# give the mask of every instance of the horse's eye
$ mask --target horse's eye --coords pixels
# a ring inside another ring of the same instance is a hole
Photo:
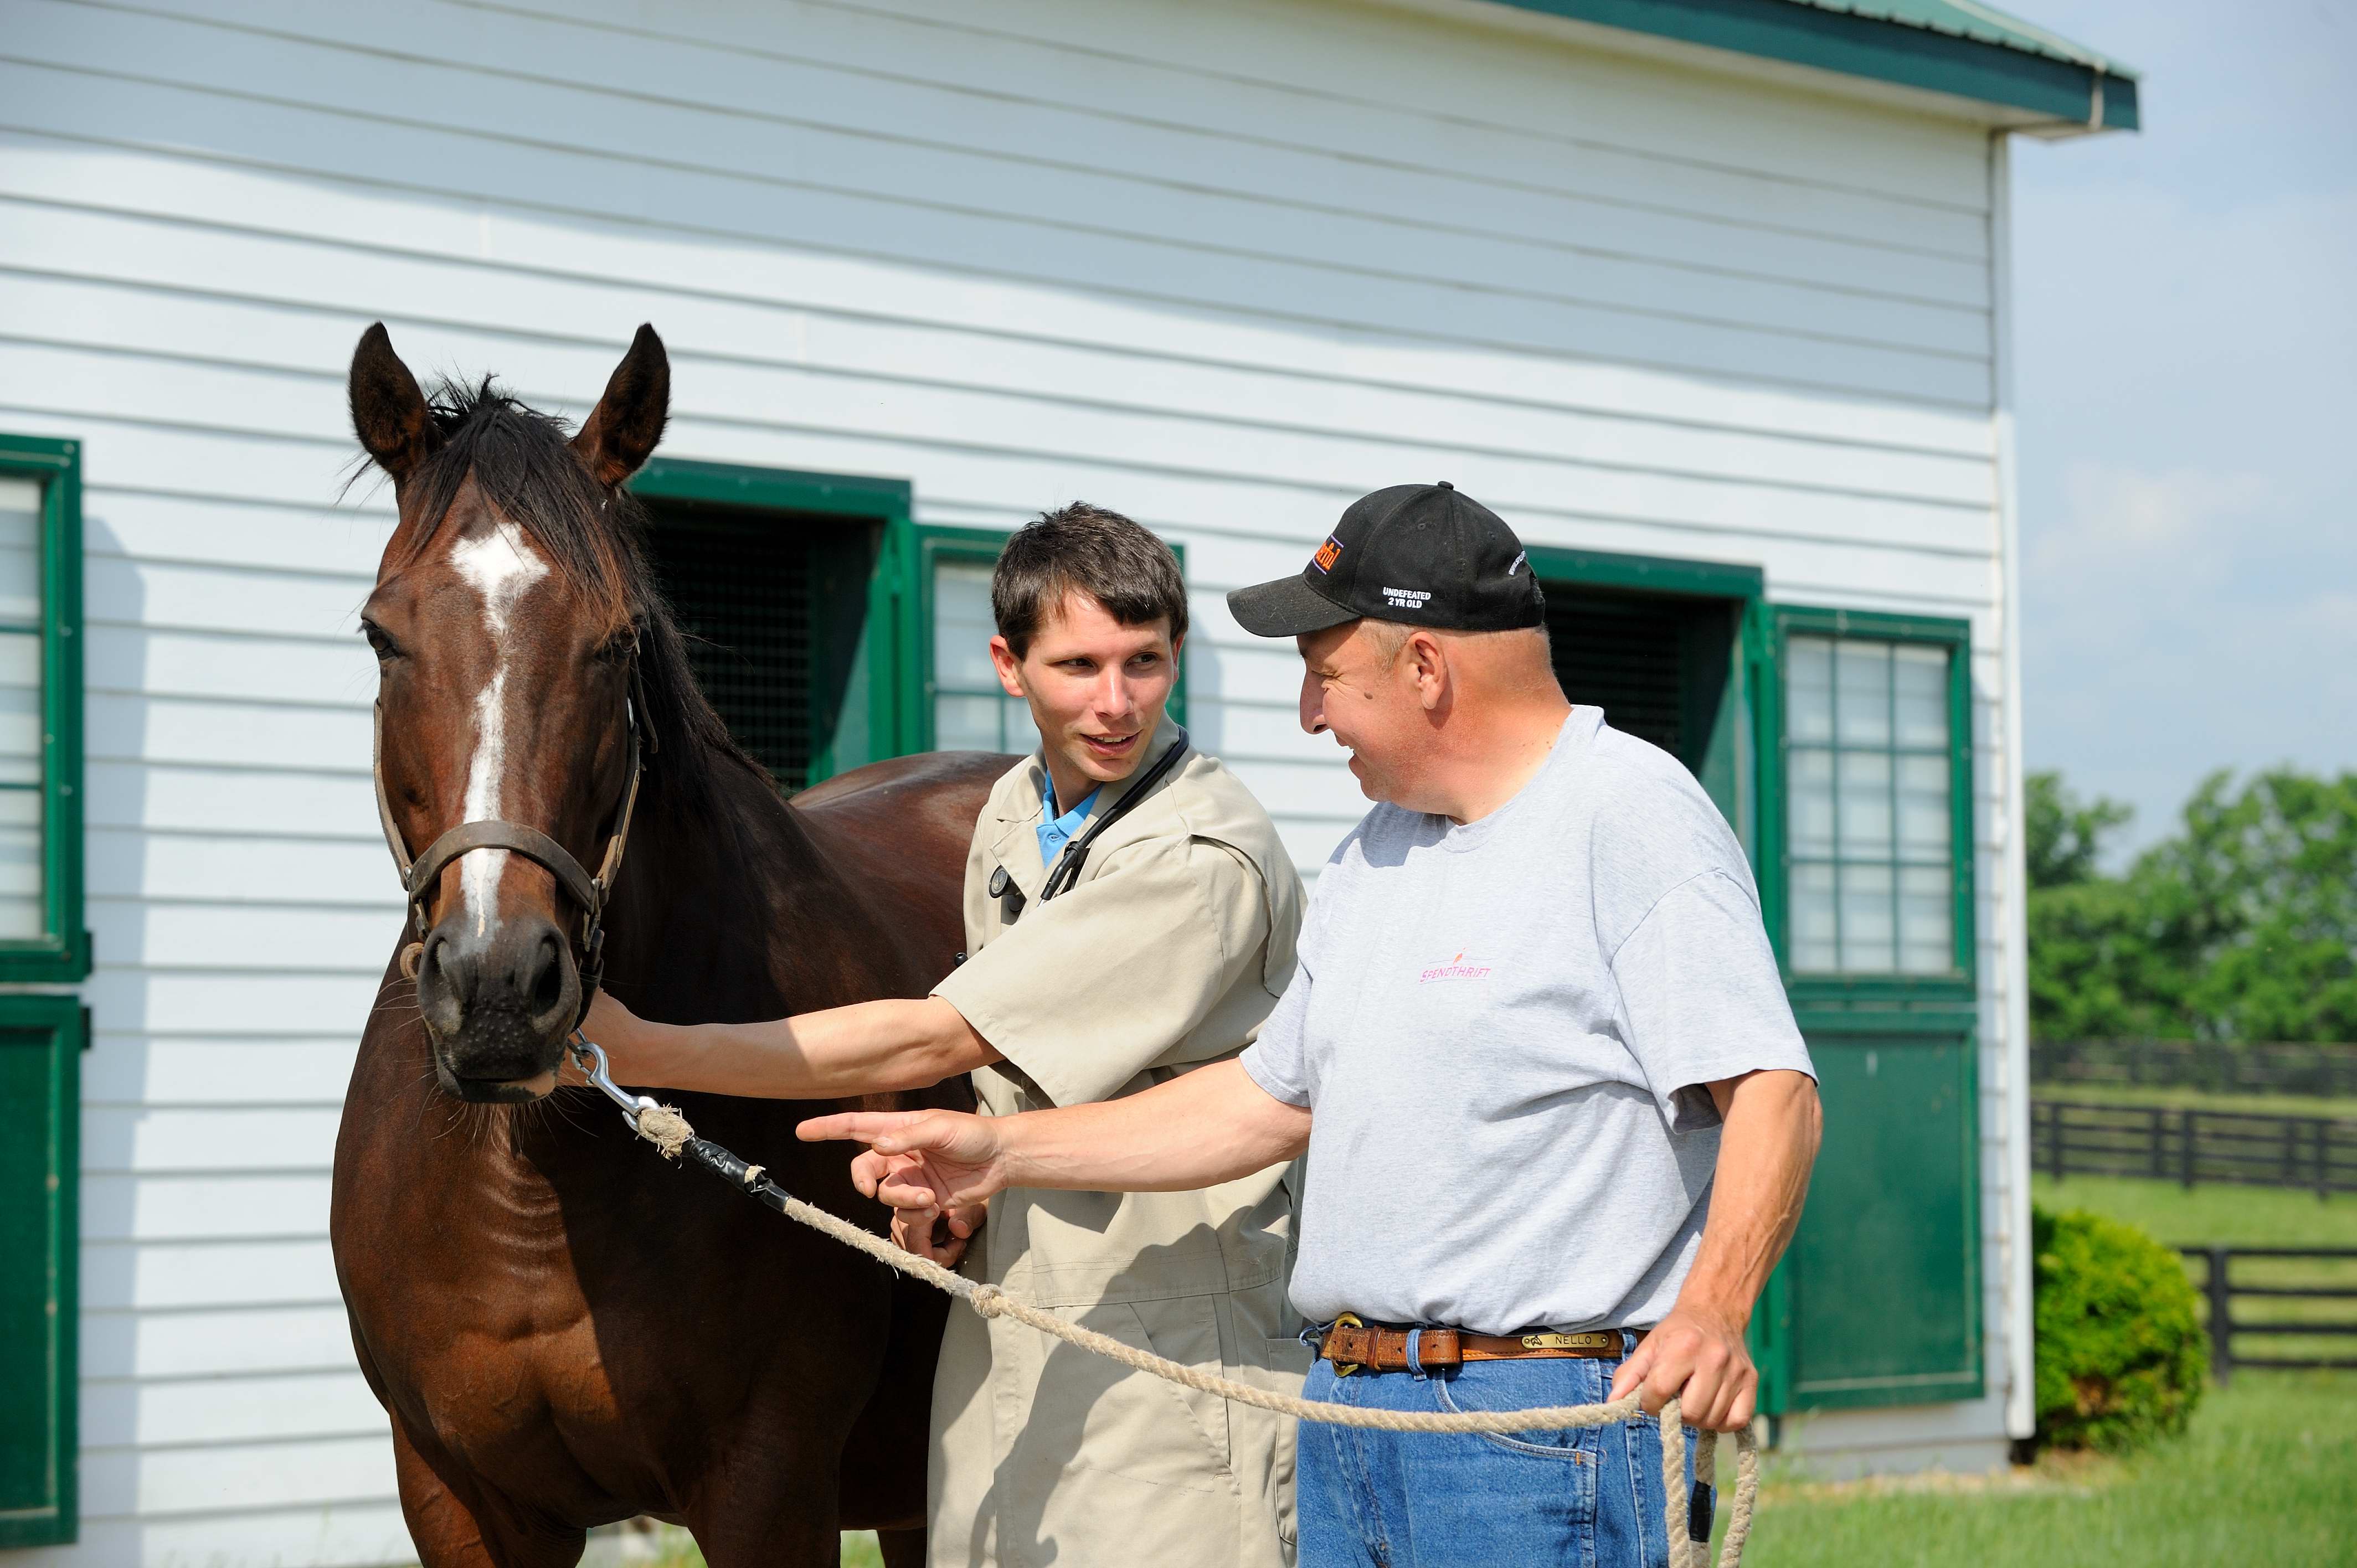
[[[363,620],[361,627],[362,634],[380,661],[400,656],[400,649],[382,628],[373,623]]]

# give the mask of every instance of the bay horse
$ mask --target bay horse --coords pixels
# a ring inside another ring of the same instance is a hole
[[[429,403],[379,323],[357,345],[348,393],[360,445],[392,479],[399,513],[362,619],[380,664],[378,785],[387,836],[405,874],[421,848],[406,925],[361,1044],[336,1144],[330,1236],[361,1368],[390,1416],[404,1516],[425,1568],[560,1568],[578,1561],[588,1527],[645,1512],[688,1527],[713,1568],[836,1563],[840,1528],[878,1528],[888,1563],[921,1562],[929,1394],[947,1299],[663,1161],[586,1090],[555,1087],[560,1056],[597,979],[642,1015],[677,1023],[755,1020],[885,996],[922,996],[956,960],[964,850],[991,781],[1009,759],[940,754],[871,765],[785,800],[702,695],[635,535],[642,516],[622,485],[651,453],[668,419],[669,360],[644,326],[576,435],[493,388],[445,388]],[[855,1193],[843,1152],[795,1140],[810,1104],[675,1095],[699,1131],[759,1161],[797,1195],[880,1231],[888,1211]],[[963,1079],[920,1095],[870,1096],[867,1105],[972,1104]],[[579,868],[626,849],[596,885]]]

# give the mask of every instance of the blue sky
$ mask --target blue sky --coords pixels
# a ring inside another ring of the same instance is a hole
[[[2311,770],[2357,769],[2357,9],[2335,0],[2254,0],[2233,5],[2175,0],[2014,0],[2018,13],[2141,70],[2145,133],[2048,145],[2018,137],[2015,154],[2016,367],[2023,532],[2026,762],[2136,807],[2136,844],[2168,832],[2189,791],[2213,768],[2246,770],[2286,760]]]

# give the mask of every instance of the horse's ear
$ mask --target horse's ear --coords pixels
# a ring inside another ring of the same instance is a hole
[[[441,438],[417,381],[392,347],[386,328],[380,321],[367,328],[357,344],[349,376],[349,399],[356,436],[370,455],[398,484],[407,479],[440,446]]]
[[[597,483],[609,489],[618,486],[641,467],[661,439],[668,418],[669,367],[666,350],[651,325],[641,324],[625,357],[611,376],[601,399],[570,445]]]

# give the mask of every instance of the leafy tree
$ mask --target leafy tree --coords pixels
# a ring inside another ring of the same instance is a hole
[[[2357,773],[2319,779],[2287,768],[2262,772],[2235,791],[2226,771],[2212,775],[2187,803],[2179,832],[2145,851],[2121,877],[2103,875],[2097,866],[2104,836],[2126,821],[2126,809],[2104,800],[2082,804],[2052,774],[2032,776],[2029,794],[2030,997],[2034,1029],[2047,1037],[2153,1036],[2301,1040],[2357,1039]]]
[[[2094,880],[2104,837],[2131,821],[2133,808],[2102,796],[2083,804],[2067,789],[2059,771],[2031,772],[2026,776],[2026,843],[2029,886],[2035,889],[2077,885]]]
[[[2025,799],[2030,1001],[2034,1033],[2051,1038],[2155,1037],[2183,1034],[2170,972],[2158,961],[2153,930],[2136,892],[2126,880],[2102,875],[2098,865],[2107,837],[2130,821],[2131,808],[2103,797],[2083,803],[2070,790],[2058,772],[2029,773]]]
[[[2187,1004],[2196,1032],[2211,1037],[2263,1040],[2357,1040],[2357,772],[2325,779],[2279,768],[2261,774],[2230,799],[2226,773],[2211,776],[2184,808],[2184,832],[2149,852],[2137,868],[2163,888],[2200,961],[2188,990]]]

